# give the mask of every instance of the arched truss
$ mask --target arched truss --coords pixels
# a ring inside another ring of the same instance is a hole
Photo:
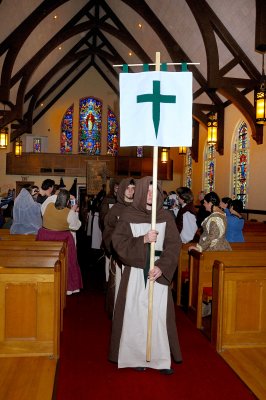
[[[118,94],[118,85],[109,79],[102,69],[97,60],[101,61],[118,83],[118,72],[113,69],[112,63],[126,63],[107,38],[104,33],[112,35],[133,51],[143,63],[148,63],[153,61],[138,43],[104,0],[91,0],[53,37],[18,71],[12,76],[13,68],[17,57],[23,45],[39,23],[59,6],[64,4],[68,0],[45,0],[24,22],[5,39],[0,46],[0,56],[5,56],[1,74],[0,91],[0,103],[5,104],[8,109],[0,111],[0,128],[12,122],[11,142],[23,133],[32,131],[32,126],[65,92],[72,85],[92,66],[99,72],[112,89]],[[260,74],[236,42],[205,0],[185,0],[189,7],[199,27],[205,45],[207,57],[207,81],[202,75],[196,66],[189,66],[200,88],[194,95],[193,110],[193,120],[207,126],[207,115],[211,110],[219,114],[218,152],[223,155],[224,108],[232,102],[242,113],[250,125],[253,139],[260,145],[263,140],[263,127],[255,124],[255,111],[253,106],[244,96],[255,87],[260,78]],[[152,28],[161,41],[173,61],[179,60],[186,62],[192,61],[153,12],[144,0],[120,0],[139,14]],[[83,32],[83,38],[29,90],[28,88],[29,80],[42,61],[59,45],[70,38]],[[224,68],[219,68],[219,55],[215,35],[217,35],[234,57]],[[33,118],[34,110],[52,94],[56,87],[67,79],[71,73],[73,77],[69,83]],[[241,66],[248,77],[247,79],[228,78],[224,76],[237,65]],[[69,68],[56,83],[49,87],[49,82],[55,74],[70,64]],[[210,99],[212,104],[203,104],[197,103],[197,99],[202,93],[206,93]],[[14,104],[10,100],[10,90],[14,85],[18,85],[17,95]],[[226,103],[222,102],[217,92],[228,99]],[[194,154],[198,145],[194,143]],[[82,63],[82,69],[77,70]]]

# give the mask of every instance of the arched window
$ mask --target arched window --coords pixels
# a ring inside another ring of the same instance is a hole
[[[247,125],[245,122],[242,122],[237,130],[235,134],[233,146],[232,157],[232,164],[233,168],[232,179],[232,196],[234,199],[238,199],[242,200],[244,208],[247,204],[247,188],[248,174],[249,152],[249,143]]]
[[[92,97],[80,99],[79,108],[79,153],[86,153],[90,155],[99,155],[101,152],[101,141],[102,119],[102,102]]]
[[[136,149],[136,156],[140,158],[144,157],[143,156],[143,146],[137,146]]]
[[[61,124],[61,128],[60,149],[60,153],[72,153],[72,149],[73,131],[73,121],[74,105],[72,104],[67,110],[64,115]]]
[[[109,107],[108,106],[108,110],[107,133],[107,153],[108,155],[117,156],[118,154],[118,145],[119,141],[118,134],[118,123],[117,119],[115,115]]]
[[[215,187],[215,172],[216,162],[215,158],[216,156],[216,152],[215,145],[213,144],[206,144],[205,149],[204,173],[204,189],[206,193],[211,192],[209,191],[214,191]]]
[[[185,157],[184,174],[184,186],[185,186],[191,189],[192,187],[192,162],[191,149],[189,148],[188,147],[186,153]]]

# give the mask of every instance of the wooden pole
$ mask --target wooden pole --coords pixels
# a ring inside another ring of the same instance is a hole
[[[153,146],[153,176],[152,180],[153,184],[152,201],[152,210],[151,229],[154,230],[156,229],[156,220],[157,198],[157,186],[158,164],[158,146]],[[148,307],[148,322],[147,333],[146,356],[146,361],[149,362],[151,361],[151,349],[152,327],[152,323],[153,301],[153,297],[154,281],[149,280],[149,284]],[[155,243],[152,241],[150,249],[150,270],[154,268],[155,258]],[[156,52],[156,57],[155,70],[160,72],[160,52]]]

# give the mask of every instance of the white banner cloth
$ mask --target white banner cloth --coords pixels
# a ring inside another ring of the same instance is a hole
[[[191,147],[192,143],[192,72],[174,72],[150,71],[152,72],[128,73],[120,73],[120,146],[144,146],[177,147],[182,146]]]

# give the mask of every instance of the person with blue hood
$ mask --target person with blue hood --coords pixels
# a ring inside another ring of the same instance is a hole
[[[16,198],[14,202],[13,213],[13,222],[10,228],[10,234],[37,234],[38,230],[42,227],[41,204],[37,203],[33,198],[31,192],[31,188],[30,186],[26,188],[22,188],[20,192]]]

